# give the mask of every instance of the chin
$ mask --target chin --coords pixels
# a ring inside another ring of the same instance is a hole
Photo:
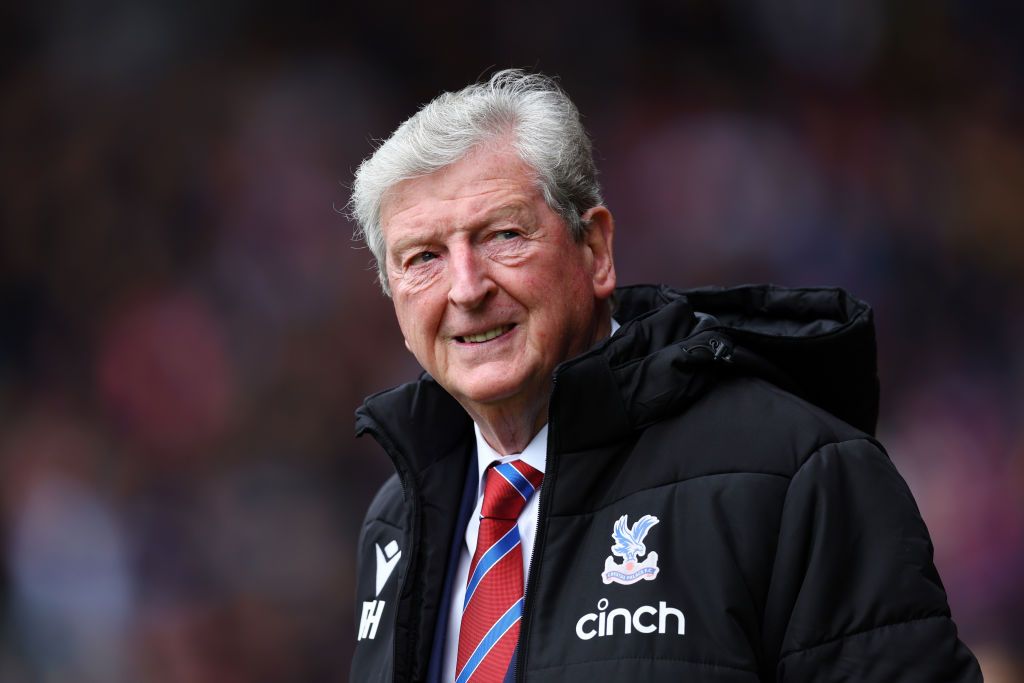
[[[525,381],[516,381],[507,375],[501,375],[496,377],[486,378],[477,378],[473,381],[453,387],[454,391],[450,392],[466,401],[476,404],[488,406],[495,406],[500,403],[512,399],[523,392]]]

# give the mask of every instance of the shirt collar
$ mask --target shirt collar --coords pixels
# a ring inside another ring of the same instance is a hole
[[[478,491],[483,492],[483,476],[488,466],[495,461],[505,463],[521,459],[541,472],[545,470],[547,446],[548,424],[544,425],[521,453],[504,456],[497,453],[484,439],[478,426],[474,422],[474,430],[476,441],[478,464]]]

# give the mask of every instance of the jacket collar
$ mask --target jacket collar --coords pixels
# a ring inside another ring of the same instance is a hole
[[[618,289],[616,317],[622,326],[616,334],[556,368],[549,411],[551,449],[580,450],[623,437],[684,408],[698,398],[723,374],[735,373],[760,376],[816,404],[866,432],[873,433],[877,416],[878,386],[871,308],[836,288],[790,289],[762,285],[684,291],[662,286],[633,286]],[[471,438],[472,421],[457,402],[424,372],[419,380],[370,397],[357,412],[357,434],[373,430],[387,450],[395,449],[409,455],[407,466],[421,472]]]

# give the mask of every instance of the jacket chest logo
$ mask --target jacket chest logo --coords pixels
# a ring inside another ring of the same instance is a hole
[[[597,604],[598,612],[585,614],[577,620],[575,631],[578,638],[585,641],[597,637],[617,636],[616,627],[622,635],[628,635],[635,631],[641,634],[667,634],[681,636],[685,635],[685,617],[682,611],[669,606],[665,601],[659,601],[657,608],[650,605],[642,605],[631,611],[625,608],[616,608],[608,611],[609,603],[608,598],[601,598]]]
[[[575,631],[577,638],[586,641],[590,639],[632,634],[656,634],[685,635],[685,617],[682,611],[668,605],[667,601],[659,601],[657,607],[650,605],[639,605],[634,609],[619,607],[609,610],[610,601],[603,597],[597,602],[597,611],[585,614],[577,620]],[[651,528],[660,522],[655,515],[643,515],[633,525],[629,525],[628,515],[622,515],[614,524],[611,536],[615,542],[611,547],[612,554],[606,558],[601,577],[604,584],[630,585],[644,580],[653,581],[659,573],[657,552],[648,552],[644,541]]]
[[[606,558],[601,578],[604,584],[618,583],[624,585],[629,585],[642,580],[654,580],[659,573],[657,552],[652,552],[641,562],[639,558],[648,553],[644,540],[651,528],[659,523],[659,519],[652,515],[645,515],[635,522],[632,526],[628,526],[628,515],[623,515],[615,522],[611,536],[616,543],[610,548],[613,554]],[[623,560],[617,563],[614,556],[619,556]]]

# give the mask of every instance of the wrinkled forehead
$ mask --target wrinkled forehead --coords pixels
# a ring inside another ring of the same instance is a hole
[[[520,159],[509,145],[476,149],[456,162],[431,173],[397,182],[383,194],[381,206],[381,224],[385,229],[393,223],[404,224],[430,218],[470,218],[517,206],[519,211],[535,205],[543,196],[532,168]]]

